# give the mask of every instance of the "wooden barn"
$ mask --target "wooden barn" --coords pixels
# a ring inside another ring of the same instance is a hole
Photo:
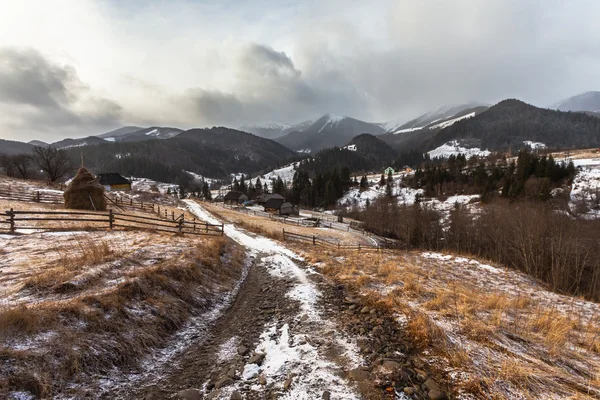
[[[292,215],[296,216],[299,215],[299,209],[291,203],[289,202],[286,202],[282,203],[279,209],[279,215]]]
[[[282,196],[276,193],[272,194],[264,194],[257,197],[255,201],[258,205],[264,206],[267,201],[272,198],[285,200],[286,199]]]
[[[223,200],[225,204],[233,205],[237,205],[242,204],[249,199],[248,198],[247,196],[241,192],[237,191],[230,191],[224,196]]]
[[[106,191],[120,191],[131,190],[131,182],[127,179],[118,173],[102,173],[97,176],[98,183],[104,187]]]
[[[270,197],[264,204],[264,210],[267,212],[279,212],[279,211],[281,207],[286,201],[282,196],[278,195],[276,196],[278,197]]]

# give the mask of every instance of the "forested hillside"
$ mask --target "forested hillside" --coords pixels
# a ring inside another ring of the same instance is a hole
[[[87,167],[97,172],[115,171],[127,175],[146,177],[166,182],[175,182],[185,169],[207,177],[220,178],[228,177],[231,172],[252,173],[265,168],[282,164],[296,154],[278,143],[236,130],[219,127],[208,129],[195,129],[184,132],[171,139],[136,142],[119,142],[68,149],[70,155],[76,164],[82,152]]]
[[[481,140],[479,147],[496,150],[506,150],[512,146],[523,146],[522,142],[526,140],[541,142],[552,148],[558,147],[579,148],[596,147],[600,145],[600,119],[582,113],[570,112],[563,112],[538,108],[515,99],[509,99],[501,102],[475,117],[458,122],[442,130],[427,143],[426,148],[434,148],[454,139],[472,138]]]

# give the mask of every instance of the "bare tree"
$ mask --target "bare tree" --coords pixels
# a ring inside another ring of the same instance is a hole
[[[31,174],[31,169],[30,169],[32,158],[31,154],[20,154],[13,156],[13,158],[15,167],[19,174],[22,179],[26,179],[30,178]]]
[[[65,150],[49,147],[35,146],[33,149],[33,158],[39,167],[47,176],[50,182],[55,182],[67,173],[70,169],[70,161]]]
[[[16,168],[14,160],[14,157],[11,155],[0,155],[0,166],[4,172],[8,177],[13,177],[15,176]]]

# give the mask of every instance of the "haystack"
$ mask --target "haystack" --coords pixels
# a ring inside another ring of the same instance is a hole
[[[107,206],[107,202],[104,195],[105,189],[87,169],[83,167],[81,167],[74,178],[64,191],[65,207],[71,209],[81,209],[88,210],[105,211]]]

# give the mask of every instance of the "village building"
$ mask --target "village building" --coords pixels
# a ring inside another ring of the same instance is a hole
[[[230,191],[223,197],[224,204],[235,205],[243,204],[244,202],[248,201],[248,197],[243,193],[238,191]]]
[[[272,193],[274,194],[265,194],[261,195],[256,198],[255,203],[259,205],[264,206],[267,201],[272,198],[285,200],[285,198],[277,193]]]
[[[281,207],[286,201],[286,199],[281,196],[277,196],[279,197],[272,197],[267,200],[264,204],[264,210],[267,212],[279,212],[279,211]]]
[[[118,173],[102,173],[97,176],[98,183],[103,186],[106,191],[122,191],[131,190],[131,181],[130,181]]]
[[[299,215],[299,209],[291,203],[289,202],[286,202],[282,203],[279,209],[279,215]]]

